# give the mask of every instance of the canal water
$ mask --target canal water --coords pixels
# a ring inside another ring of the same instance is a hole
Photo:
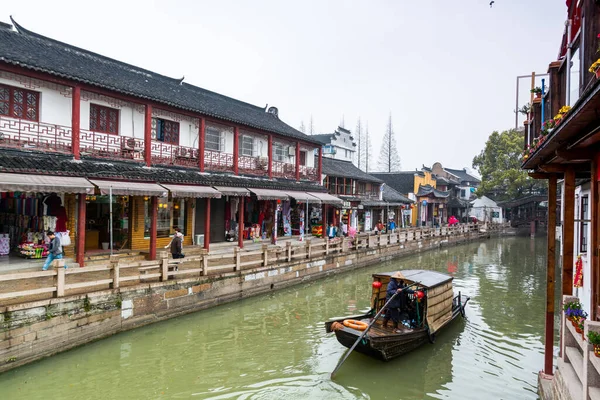
[[[545,238],[502,238],[437,250],[402,258],[299,286],[248,299],[123,333],[0,375],[0,399],[379,399],[536,399],[536,375],[543,365],[543,339],[545,296]],[[470,296],[465,319],[458,319],[438,333],[436,344],[427,344],[403,357],[386,363],[371,359],[361,354],[352,354],[332,382],[330,374],[345,351],[332,334],[325,334],[323,325],[327,318],[352,314],[368,308],[371,289],[371,273],[401,269],[430,269],[454,275],[455,290]]]

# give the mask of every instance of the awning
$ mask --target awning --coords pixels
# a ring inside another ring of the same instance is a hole
[[[203,186],[175,185],[169,184],[161,184],[160,186],[164,187],[170,191],[172,197],[187,198],[221,198],[221,194],[222,193],[211,187]]]
[[[286,194],[290,197],[301,203],[321,203],[321,200],[311,195],[306,192],[292,191],[285,191],[285,195]]]
[[[322,203],[327,204],[337,205],[341,205],[343,204],[343,200],[327,193],[315,192],[306,192],[309,194],[319,199]]]
[[[222,187],[212,186],[223,195],[225,196],[242,197],[248,197],[250,196],[250,192],[245,188],[239,187]]]
[[[256,195],[259,200],[288,200],[289,196],[285,193],[281,191],[277,190],[269,189],[261,189],[249,188],[250,191]]]
[[[372,207],[384,207],[388,206],[388,203],[384,201],[378,200],[362,200],[361,203],[363,206]]]
[[[158,184],[152,183],[146,183],[125,181],[93,180],[88,180],[99,188],[102,195],[108,195],[112,186],[112,195],[123,195],[146,196],[156,196],[163,197],[167,196],[167,190]]]
[[[16,191],[20,192],[71,193],[93,193],[94,186],[84,178],[76,177],[55,176],[45,175],[17,174],[0,173],[0,192],[12,192]]]

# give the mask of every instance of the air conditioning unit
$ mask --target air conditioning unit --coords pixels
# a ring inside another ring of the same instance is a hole
[[[294,156],[296,152],[295,148],[290,146],[288,148],[288,155],[290,156]]]

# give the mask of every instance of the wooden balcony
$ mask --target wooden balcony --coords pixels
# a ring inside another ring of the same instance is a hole
[[[102,158],[144,161],[144,140],[136,138],[124,136],[102,133],[80,129],[80,147],[81,155]]]
[[[288,179],[295,179],[295,175],[296,169],[294,164],[287,163],[275,161],[272,162],[272,168],[273,176],[280,177]]]
[[[71,153],[71,143],[72,139],[71,128],[66,126],[24,120],[0,116],[0,147],[5,147],[23,149],[36,149],[64,153]]]
[[[198,155],[200,151],[196,148],[174,145],[153,140],[151,147],[151,156],[152,164],[169,165],[174,165],[186,167],[198,167],[199,163]]]
[[[267,157],[260,157],[240,156],[238,159],[238,165],[239,173],[245,174],[256,175],[262,176],[267,174],[268,166],[269,161]]]

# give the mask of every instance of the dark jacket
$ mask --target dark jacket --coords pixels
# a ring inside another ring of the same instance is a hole
[[[181,254],[182,250],[182,240],[179,236],[175,236],[172,241],[171,244],[171,253],[174,254]]]
[[[408,301],[408,294],[415,292],[410,289],[406,289],[396,296],[388,306],[390,308],[406,308]],[[406,288],[408,286],[405,284],[401,284],[395,279],[391,279],[387,287],[386,294],[386,301],[388,301],[398,289]]]
[[[60,239],[58,235],[55,235],[54,239],[51,240],[49,247],[49,253],[54,254],[52,255],[57,256],[63,253],[63,251]]]

